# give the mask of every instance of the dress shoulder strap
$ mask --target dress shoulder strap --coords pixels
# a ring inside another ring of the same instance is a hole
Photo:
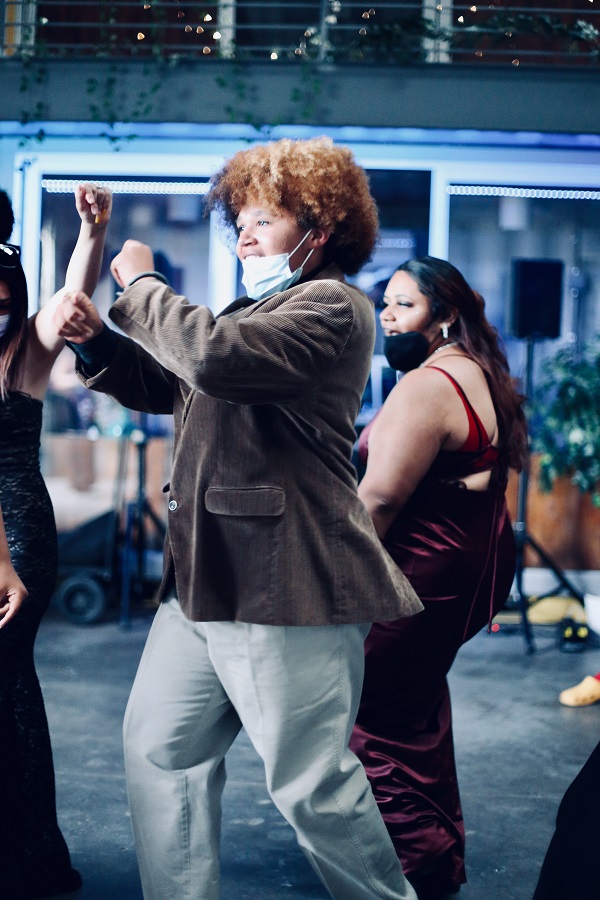
[[[480,449],[489,444],[490,440],[486,430],[472,405],[458,381],[448,372],[444,369],[433,365],[427,367],[443,373],[452,384],[462,401],[469,421],[469,435],[465,443],[470,444],[472,432],[476,432]]]

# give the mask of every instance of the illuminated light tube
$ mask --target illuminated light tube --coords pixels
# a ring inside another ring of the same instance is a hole
[[[445,193],[452,195],[514,197],[533,199],[582,200],[600,200],[600,190],[579,189],[529,188],[482,185],[448,185]]]
[[[103,186],[110,187],[115,194],[160,194],[203,195],[207,194],[210,186],[208,181],[202,182],[170,182],[148,181],[137,181],[100,179],[99,183]],[[78,185],[87,179],[54,179],[48,178],[41,181],[42,188],[51,193],[72,193]]]

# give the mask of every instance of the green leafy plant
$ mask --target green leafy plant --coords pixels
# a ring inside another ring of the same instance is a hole
[[[540,454],[539,483],[542,490],[549,491],[557,478],[565,475],[584,493],[589,493],[595,506],[600,507],[600,336],[584,347],[577,359],[570,348],[562,348],[542,364],[541,378],[529,403],[529,414],[532,450]]]

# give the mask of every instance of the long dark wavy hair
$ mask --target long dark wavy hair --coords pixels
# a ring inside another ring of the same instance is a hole
[[[449,338],[459,344],[466,354],[478,363],[485,375],[498,421],[500,458],[503,469],[513,468],[520,472],[525,463],[527,454],[527,425],[523,408],[524,396],[519,393],[510,372],[500,337],[485,315],[485,303],[481,295],[470,287],[460,272],[450,262],[429,256],[411,259],[399,266],[398,271],[405,271],[415,280],[421,293],[428,297],[433,321],[442,321],[456,309],[458,316],[449,329]]]
[[[26,278],[19,260],[15,266],[3,266],[3,258],[2,245],[0,245],[0,280],[6,283],[9,287],[11,299],[9,327],[0,340],[0,399],[5,399],[8,391],[21,389],[24,370],[28,325],[28,298]]]
[[[15,220],[11,202],[6,190],[0,189],[0,243],[5,243],[9,241],[13,230]]]

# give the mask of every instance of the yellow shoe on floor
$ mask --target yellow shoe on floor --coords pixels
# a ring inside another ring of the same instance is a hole
[[[570,597],[557,595],[559,596],[549,596],[539,599],[535,596],[530,598],[528,612],[528,619],[531,624],[558,624],[568,615],[574,600]]]
[[[563,705],[571,707],[575,707],[591,705],[600,701],[600,681],[592,676],[587,676],[579,684],[563,691],[559,696],[559,702]]]
[[[528,619],[531,624],[558,624],[565,618],[569,617],[580,623],[587,623],[586,615],[583,605],[570,596],[556,595],[539,598],[533,596],[529,597]]]

